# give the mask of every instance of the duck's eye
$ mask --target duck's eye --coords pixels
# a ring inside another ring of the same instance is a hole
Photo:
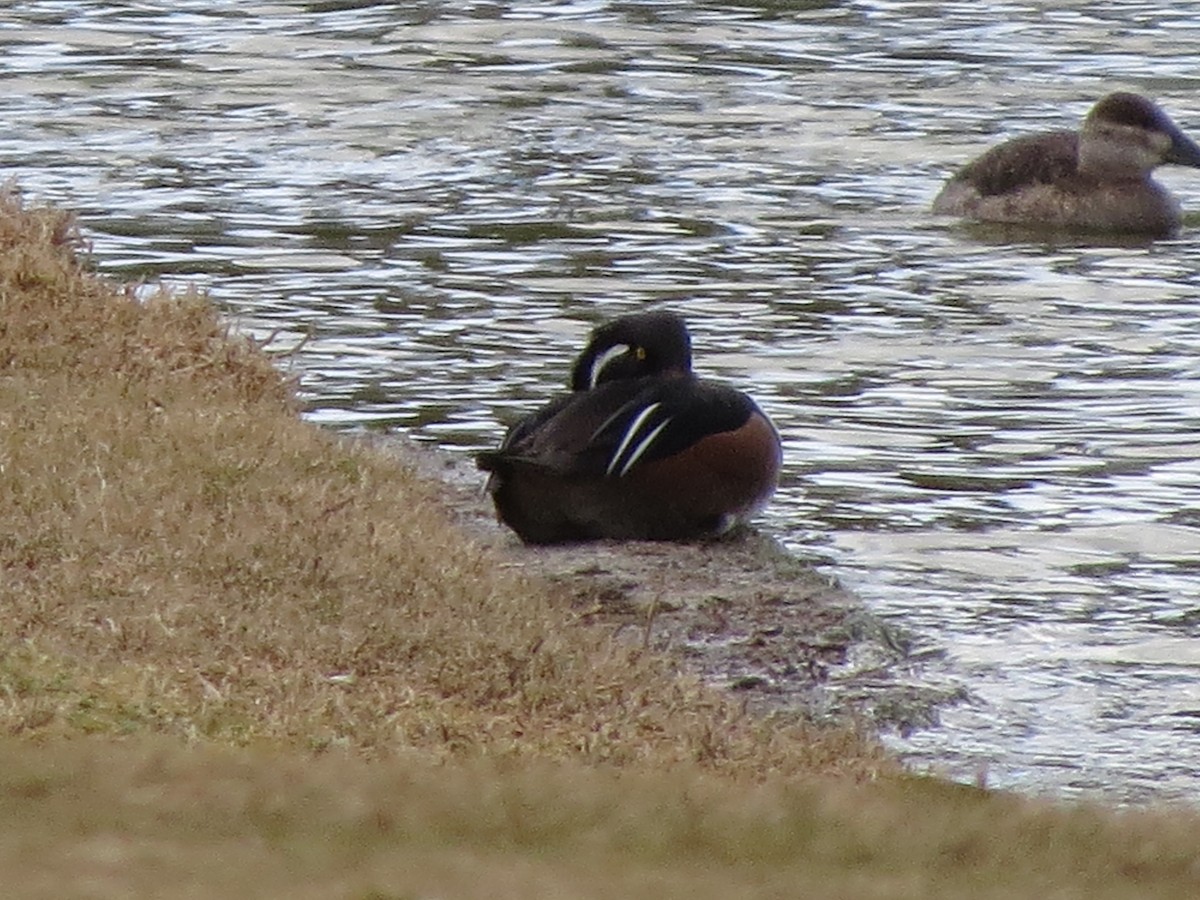
[[[644,347],[638,346],[634,348],[634,355],[636,359],[640,362],[644,361],[647,357],[647,352]]]

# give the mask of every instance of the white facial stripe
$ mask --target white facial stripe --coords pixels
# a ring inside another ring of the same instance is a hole
[[[630,346],[626,344],[617,344],[600,353],[593,361],[589,375],[589,388],[595,388],[605,367],[614,360],[624,355],[630,351]]]
[[[660,433],[670,424],[672,417],[667,417],[648,435],[635,447],[629,455],[628,459],[619,473],[619,477],[626,475],[639,459],[648,449],[653,443]]]
[[[612,475],[619,465],[623,456],[632,443],[637,440],[639,432],[647,422],[661,406],[661,402],[656,402],[644,408],[635,418],[626,431],[606,470],[606,475]],[[667,422],[662,422],[652,433],[648,438],[642,440],[635,449],[634,460],[644,452],[649,443],[661,430]],[[632,464],[632,460],[621,468],[620,475],[624,475]]]

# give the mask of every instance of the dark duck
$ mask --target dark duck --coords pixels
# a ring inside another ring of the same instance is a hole
[[[952,176],[933,202],[933,212],[983,221],[1077,231],[1167,236],[1179,230],[1183,219],[1178,202],[1150,176],[1156,167],[1168,163],[1200,168],[1200,146],[1184,134],[1155,102],[1137,94],[1119,91],[1103,98],[1088,113],[1079,131],[1053,131],[1015,138],[993,147]]]
[[[692,372],[690,336],[682,319],[671,312],[659,311],[620,317],[596,328],[571,373],[570,391],[513,425],[498,449],[477,454],[479,467],[489,472],[488,486],[499,519],[528,543],[540,544],[607,539],[683,541],[721,536],[763,509],[777,486],[781,462],[781,442],[775,427],[749,396],[728,386],[696,377]]]

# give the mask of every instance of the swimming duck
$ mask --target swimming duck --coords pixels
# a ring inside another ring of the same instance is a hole
[[[690,337],[682,319],[671,312],[657,311],[620,317],[596,328],[572,369],[569,393],[560,396],[514,425],[497,449],[477,454],[478,466],[491,473],[487,485],[500,519],[528,543],[540,544],[603,539],[687,540],[720,536],[760,511],[776,489],[781,463],[781,442],[775,427],[749,396],[726,385],[698,378],[692,373]]]
[[[1164,236],[1177,231],[1182,222],[1179,204],[1150,174],[1158,165],[1170,163],[1200,168],[1200,146],[1187,137],[1154,102],[1137,94],[1119,91],[1103,98],[1088,113],[1079,131],[1053,131],[1015,138],[992,148],[953,175],[933,202],[933,212],[986,221],[1065,229]]]

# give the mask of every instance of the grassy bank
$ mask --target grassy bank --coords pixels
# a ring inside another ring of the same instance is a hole
[[[670,662],[577,620],[546,585],[501,566],[450,524],[434,487],[388,456],[299,422],[288,386],[258,347],[226,335],[202,296],[137,298],[84,270],[69,218],[54,210],[25,210],[8,197],[0,203],[0,565],[4,619],[0,639],[0,780],[0,883],[48,896],[673,896],[985,897],[1195,896],[1200,889],[1199,821],[1189,815],[1129,815],[1061,809],[900,776],[870,739],[846,730],[773,727],[743,713],[735,702],[679,676]]]
[[[0,468],[0,549],[7,626],[0,647],[0,726],[27,736],[165,733],[188,739],[316,750],[335,747],[371,757],[418,752],[431,758],[508,755],[628,763],[692,762],[735,771],[797,771],[830,766],[867,774],[880,763],[876,750],[851,735],[823,731],[782,735],[761,727],[722,698],[676,679],[669,665],[581,625],[542,586],[505,571],[448,523],[434,489],[390,456],[355,446],[298,420],[285,381],[258,347],[226,336],[203,297],[156,297],[143,303],[80,269],[68,218],[52,211],[22,211],[10,200],[0,211],[0,287],[2,302],[0,413],[6,437]]]
[[[20,746],[0,743],[0,878],[9,897],[15,884],[37,888],[37,896],[403,898],[686,898],[724,900],[733,897],[910,898],[914,900],[1195,897],[1200,874],[1196,869],[1196,820],[1170,822],[1161,816],[1059,810],[929,780],[893,779],[870,785],[782,781],[752,786],[683,769],[653,773],[577,767],[458,765],[436,768],[253,752],[188,751],[143,741],[115,748],[80,742],[54,745],[36,756]]]

